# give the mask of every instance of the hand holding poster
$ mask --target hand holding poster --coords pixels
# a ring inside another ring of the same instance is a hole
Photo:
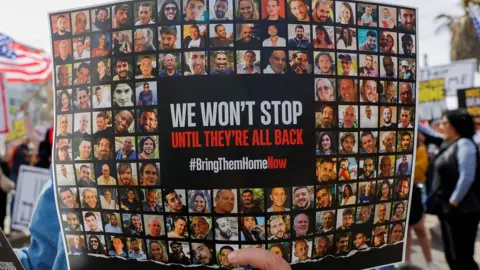
[[[231,251],[248,248],[265,249],[275,253],[297,269],[340,268],[350,267],[367,268],[398,262],[402,260],[413,163],[416,91],[416,10],[388,5],[347,1],[307,0],[160,0],[113,3],[50,14],[55,60],[57,93],[55,155],[56,186],[68,261],[72,270],[87,265],[102,268],[174,268],[182,265],[238,267],[226,259]]]

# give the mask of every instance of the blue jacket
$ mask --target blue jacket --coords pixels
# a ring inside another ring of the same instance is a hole
[[[57,214],[55,202],[55,193],[52,182],[50,180],[44,187],[41,193],[35,210],[32,219],[30,226],[31,240],[30,246],[20,249],[13,249],[16,255],[26,270],[35,269],[68,270],[64,248],[64,243]]]

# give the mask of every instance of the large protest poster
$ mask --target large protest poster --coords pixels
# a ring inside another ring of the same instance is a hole
[[[480,88],[469,88],[467,89],[459,89],[457,94],[458,98],[458,102],[459,108],[463,108],[467,110],[472,116],[480,116]]]
[[[433,79],[435,80],[423,81],[419,82],[419,102],[418,107],[420,120],[433,120],[440,119],[443,113],[446,109],[445,100],[445,83],[444,79]]]
[[[416,9],[359,1],[210,0],[160,0],[119,2],[49,14],[55,58],[56,90],[55,187],[69,265],[73,269],[113,267],[117,269],[173,267],[192,265],[235,267],[226,258],[231,251],[243,248],[263,248],[279,254],[296,269],[343,268],[367,268],[401,261],[403,256],[414,151],[417,46]]]

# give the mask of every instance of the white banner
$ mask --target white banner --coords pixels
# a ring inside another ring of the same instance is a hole
[[[425,81],[437,79],[444,79],[445,85],[445,96],[457,96],[457,90],[460,89],[469,88],[474,86],[474,78],[477,66],[477,59],[467,59],[465,60],[455,61],[449,64],[445,65],[437,66],[421,69],[419,75],[419,81]]]
[[[29,225],[39,196],[44,185],[50,180],[51,176],[50,170],[46,169],[29,166],[21,165],[17,182],[15,200],[12,218],[12,223],[11,227],[14,229],[24,231],[28,230]]]

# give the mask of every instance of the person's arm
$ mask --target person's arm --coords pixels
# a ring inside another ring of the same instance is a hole
[[[418,131],[424,134],[424,135],[439,139],[443,139],[443,135],[442,134],[437,132],[429,127],[422,125],[419,124],[418,127]]]
[[[458,163],[459,178],[456,185],[455,189],[450,198],[450,203],[455,206],[456,206],[462,201],[469,190],[475,179],[475,175],[477,162],[477,151],[476,146],[471,140],[467,139],[460,139],[457,143],[457,151],[456,155]]]
[[[63,247],[63,242],[60,231],[60,227],[57,215],[54,196],[54,189],[51,180],[44,187],[39,197],[29,228],[31,236],[30,246],[19,249],[13,249],[16,255],[26,270],[35,269],[51,269],[60,270],[67,269],[67,264]]]

